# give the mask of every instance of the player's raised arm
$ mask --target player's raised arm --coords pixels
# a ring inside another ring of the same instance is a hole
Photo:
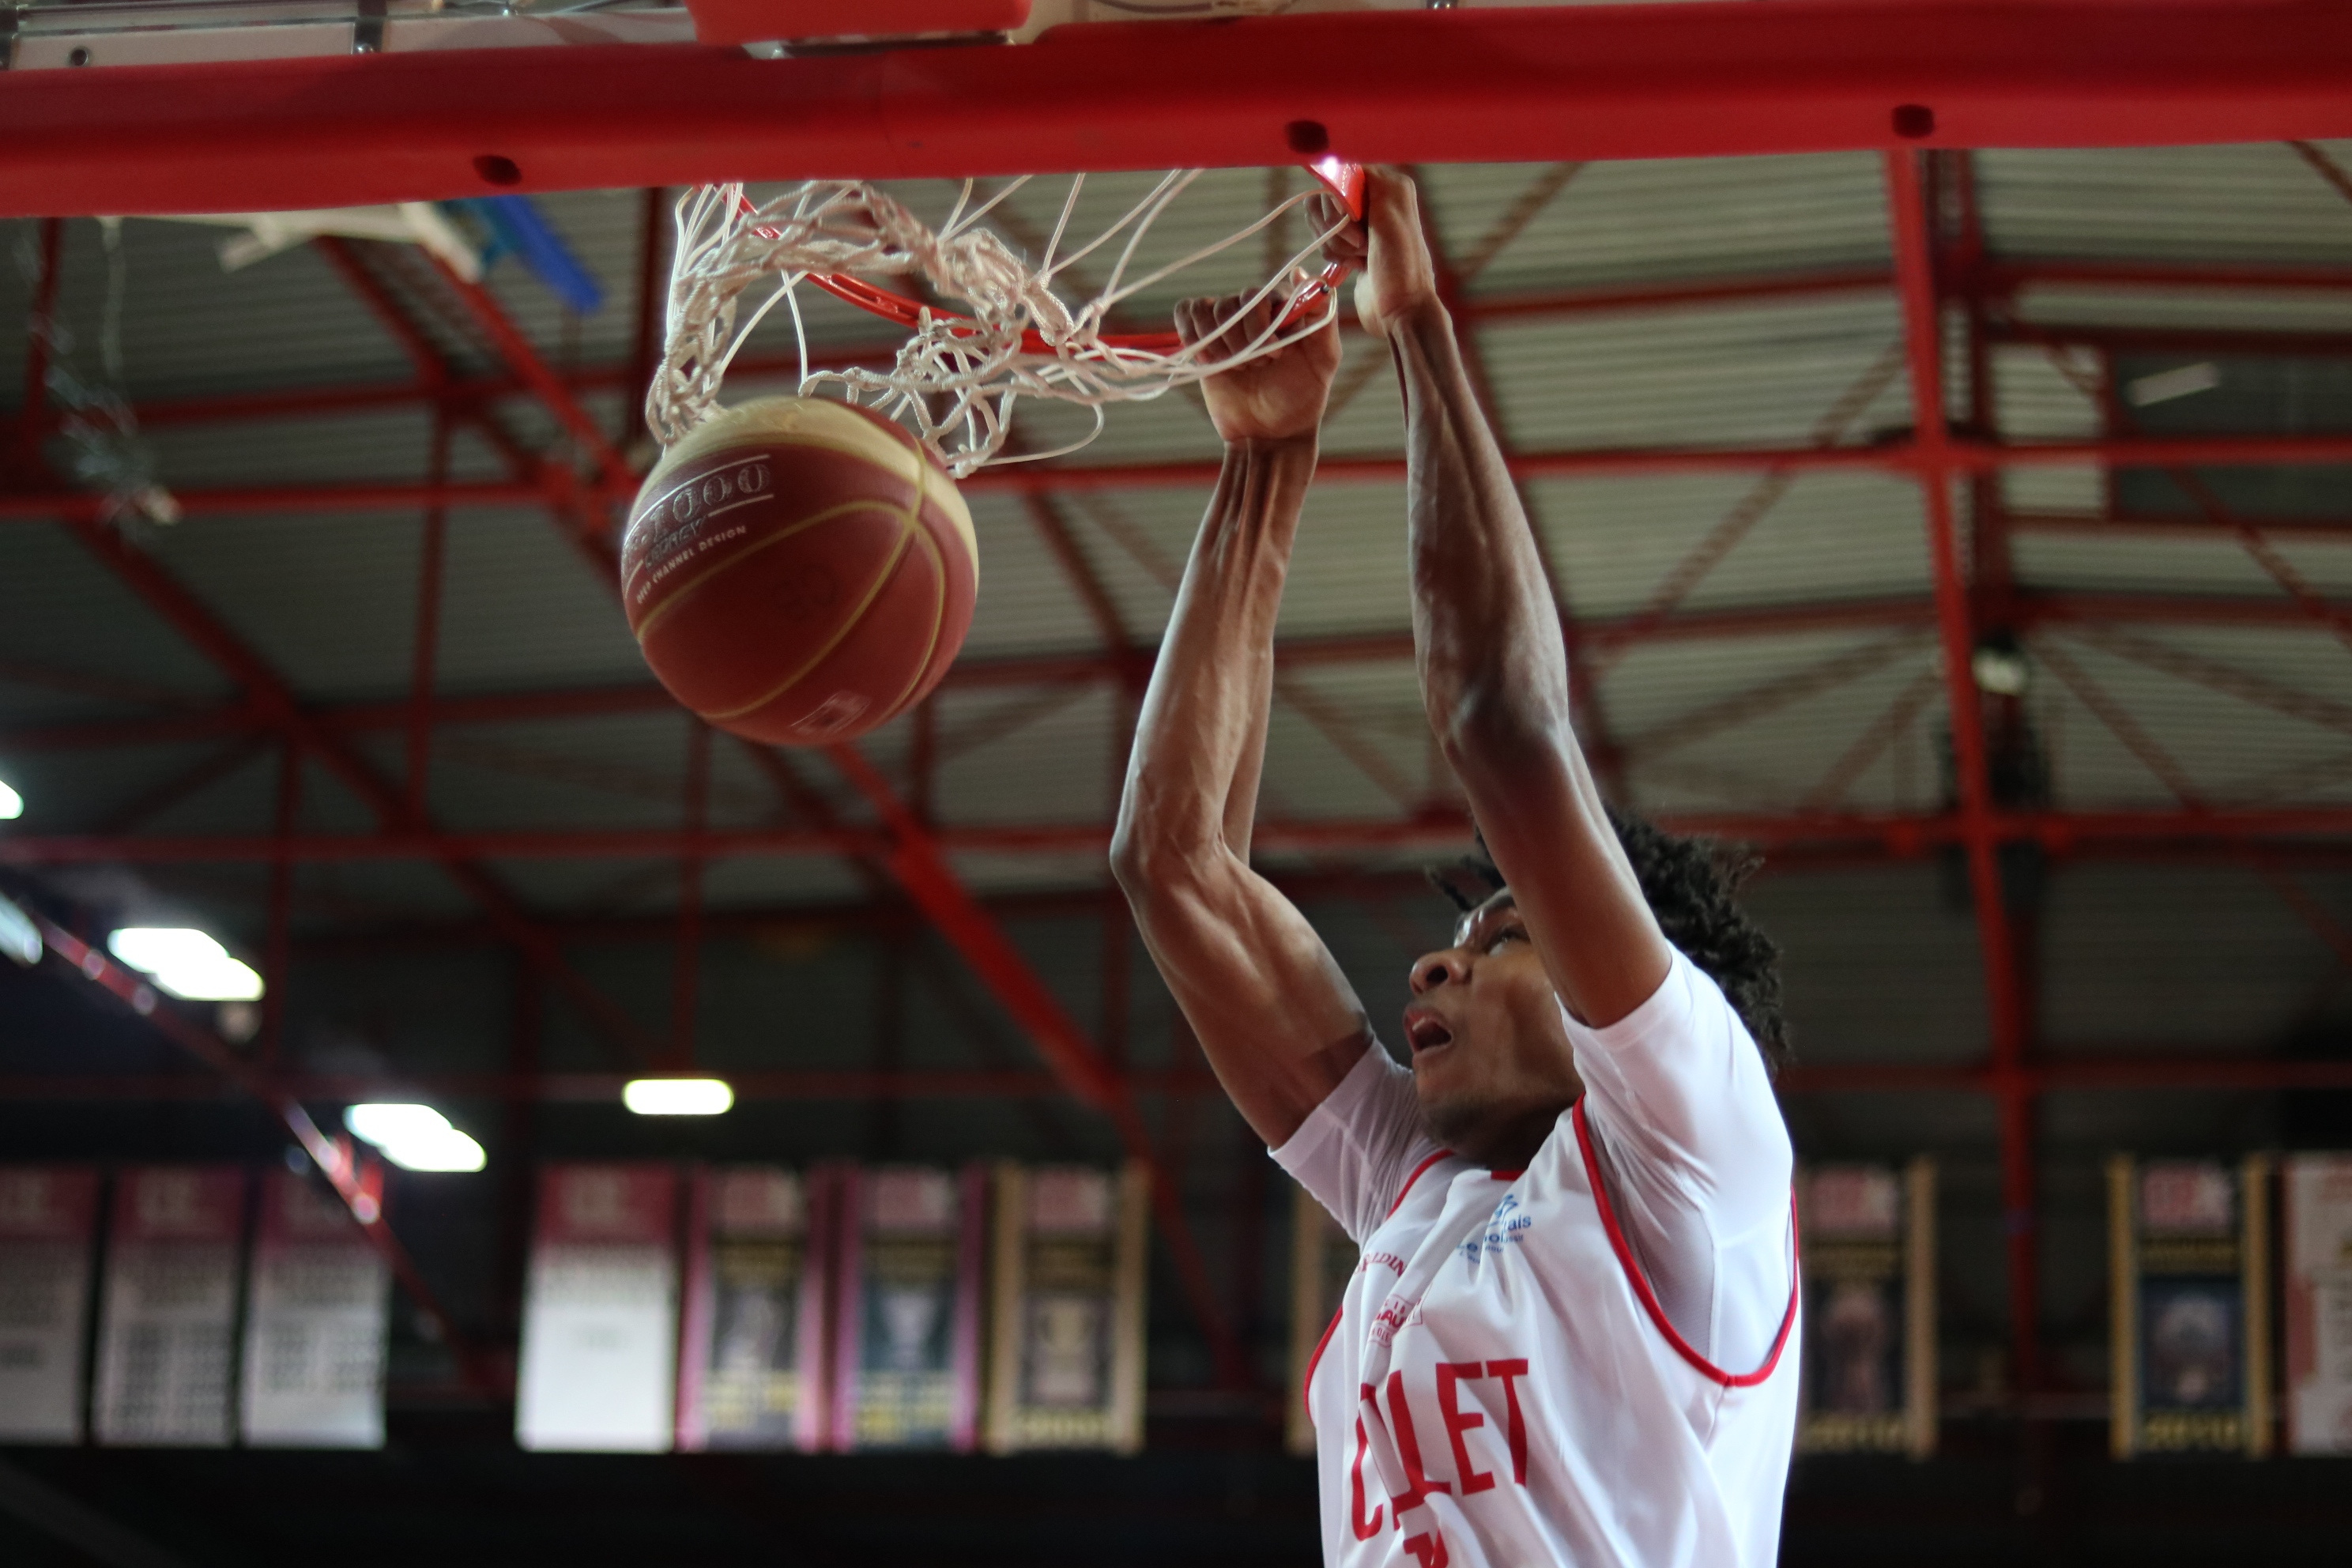
[[[1191,556],[1140,714],[1112,853],[1112,867],[1133,908],[1145,942],[1235,1106],[1269,1144],[1283,1144],[1361,1057],[1370,1037],[1360,1001],[1303,914],[1247,864],[1272,686],[1274,632],[1301,506],[1316,464],[1319,423],[1339,353],[1334,328],[1202,384],[1209,414],[1226,444],[1223,470]],[[1249,341],[1266,324],[1265,304],[1230,326],[1239,300],[1188,300],[1178,308],[1177,330],[1188,343],[1229,331],[1225,343]]]
[[[1647,1000],[1668,973],[1671,952],[1611,824],[1573,731],[1563,631],[1527,516],[1465,368],[1452,320],[1440,300],[1412,182],[1391,171],[1372,171],[1368,196],[1365,271],[1356,295],[1360,317],[1391,343],[1405,395],[1409,461],[1410,554],[1417,658],[1427,714],[1558,992],[1575,1015],[1596,1027],[1617,1021]]]

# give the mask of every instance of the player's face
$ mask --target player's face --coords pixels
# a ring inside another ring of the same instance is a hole
[[[1462,919],[1453,947],[1418,960],[1410,981],[1413,995],[1402,1019],[1424,1123],[1434,1137],[1466,1157],[1501,1165],[1523,1165],[1581,1089],[1552,985],[1508,891],[1496,895]]]

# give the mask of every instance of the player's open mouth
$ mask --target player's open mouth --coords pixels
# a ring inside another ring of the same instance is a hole
[[[1423,1052],[1450,1044],[1454,1037],[1450,1030],[1433,1014],[1417,1010],[1409,1010],[1404,1016],[1403,1024],[1408,1045],[1416,1056]]]

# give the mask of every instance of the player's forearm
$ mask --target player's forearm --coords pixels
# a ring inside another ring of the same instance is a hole
[[[1567,668],[1559,622],[1536,542],[1504,458],[1474,395],[1451,321],[1433,300],[1396,323],[1389,332],[1405,389],[1410,460],[1410,554],[1417,654],[1427,713],[1443,747],[1477,805],[1482,776],[1515,773],[1532,746],[1557,753],[1571,744]]]
[[[1509,880],[1559,994],[1579,1016],[1598,1026],[1620,1019],[1654,991],[1668,968],[1667,952],[1573,735],[1565,651],[1559,616],[1528,521],[1464,368],[1449,320],[1434,303],[1402,319],[1391,331],[1407,395],[1412,489],[1409,508],[1417,656],[1428,715],[1499,868]]]
[[[1310,437],[1285,442],[1236,444],[1229,447],[1217,486],[1193,548],[1139,716],[1114,850],[1114,865],[1130,888],[1198,856],[1223,852],[1245,861],[1273,673],[1273,637],[1299,514],[1317,455]]]
[[[1313,439],[1230,446],[1219,483],[1196,542],[1142,709],[1113,850],[1113,868],[1135,910],[1139,931],[1212,1065],[1246,1121],[1269,1143],[1284,1142],[1360,1058],[1370,1036],[1360,1002],[1302,914],[1247,866],[1249,832],[1271,692],[1274,634],[1293,540],[1316,455]]]

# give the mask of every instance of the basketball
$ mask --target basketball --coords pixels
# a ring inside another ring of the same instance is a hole
[[[755,741],[794,746],[843,742],[878,727],[929,694],[956,657],[971,623],[977,586],[976,542],[968,509],[953,483],[904,429],[879,416],[845,402],[798,397],[761,399],[719,413],[671,447],[639,489],[622,547],[622,584],[626,617],[651,669],[681,703],[715,726]]]

